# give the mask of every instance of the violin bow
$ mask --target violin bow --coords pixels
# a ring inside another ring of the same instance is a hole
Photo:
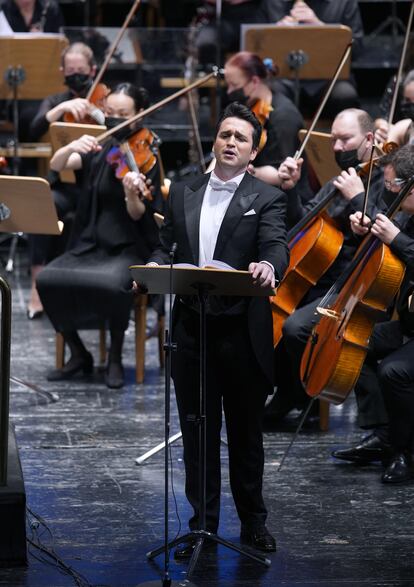
[[[157,110],[163,107],[172,101],[184,95],[194,89],[204,84],[212,78],[218,76],[218,69],[216,66],[212,72],[171,95],[137,114],[113,128],[97,136],[96,138],[99,143],[102,143],[122,129],[126,128]]]
[[[395,81],[394,91],[390,108],[388,119],[388,124],[391,125],[394,117],[397,99],[400,84],[401,80],[404,63],[408,46],[409,37],[411,30],[414,13],[414,0],[412,0],[410,12],[407,24],[406,32],[405,36],[401,55],[397,75]]]
[[[346,47],[342,57],[338,65],[334,75],[329,85],[314,117],[311,124],[299,149],[294,156],[295,161],[300,158],[308,142],[315,127],[326,104],[329,98],[335,84],[338,79],[341,72],[350,55],[352,46],[352,40]]]
[[[137,10],[142,0],[135,0],[135,1],[126,17],[124,22],[112,44],[101,67],[94,80],[87,94],[86,99],[90,99],[101,80],[113,56],[113,55],[123,36],[125,31]]]

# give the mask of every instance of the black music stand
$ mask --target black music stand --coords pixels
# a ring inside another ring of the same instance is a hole
[[[143,284],[148,293],[187,295],[198,295],[200,314],[200,371],[199,412],[195,418],[195,422],[198,426],[199,440],[199,494],[200,528],[189,532],[180,537],[168,542],[168,499],[165,500],[165,525],[166,533],[164,545],[148,552],[147,557],[152,559],[162,553],[166,553],[166,559],[171,548],[192,539],[196,540],[196,545],[189,563],[187,578],[192,575],[206,539],[222,545],[266,566],[270,566],[271,561],[263,555],[249,551],[208,531],[206,527],[206,371],[206,302],[209,295],[223,295],[230,296],[235,294],[245,296],[273,296],[275,291],[271,288],[264,288],[254,284],[250,273],[246,271],[208,269],[162,266],[132,266],[131,271],[133,279],[139,284]],[[166,467],[165,475],[168,479],[168,446],[169,422],[165,422],[165,435]],[[166,416],[169,415],[169,405],[170,399],[169,394],[166,398]],[[156,582],[144,583],[141,587],[156,586]],[[164,484],[168,492],[168,482]],[[172,278],[173,287],[169,286]]]

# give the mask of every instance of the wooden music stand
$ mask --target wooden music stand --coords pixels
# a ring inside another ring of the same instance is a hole
[[[335,160],[334,153],[332,148],[331,135],[327,133],[313,131],[310,133],[310,137],[306,146],[305,149],[309,162],[313,169],[321,186],[325,184],[335,176],[340,174],[341,170]],[[308,132],[304,129],[302,129],[299,133],[299,138],[301,143]]]
[[[349,27],[342,25],[332,25],[314,26],[308,25],[286,26],[264,25],[242,25],[241,34],[241,48],[257,54],[262,58],[270,57],[279,68],[279,77],[291,79],[331,79],[346,48],[352,41],[352,32]],[[348,79],[350,74],[350,64],[349,59],[342,71],[339,79]]]
[[[15,233],[44,234],[58,235],[62,233],[59,227],[57,214],[48,182],[42,178],[15,176],[0,176],[0,203],[6,207],[0,210],[0,214],[8,209],[10,213],[9,217],[0,221],[0,232]]]
[[[0,37],[0,99],[8,99],[12,97],[12,90],[4,77],[8,68],[21,68],[24,75],[24,81],[19,85],[18,94],[18,99],[26,99],[37,100],[64,90],[60,76],[50,74],[59,71],[62,50],[68,45],[68,41],[63,35],[53,34],[22,33],[11,36]]]
[[[64,146],[86,134],[94,136],[98,136],[99,135],[107,130],[106,126],[99,125],[74,123],[56,122],[52,122],[49,127],[49,134],[53,153]],[[69,183],[75,183],[75,176],[73,170],[64,170],[59,173],[62,182]]]

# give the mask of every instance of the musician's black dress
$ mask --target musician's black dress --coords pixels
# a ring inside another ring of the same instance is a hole
[[[132,301],[131,279],[128,267],[132,264],[145,263],[158,240],[158,229],[153,219],[153,211],[161,209],[157,196],[153,202],[146,202],[146,212],[139,221],[133,221],[127,213],[122,182],[115,177],[113,170],[105,160],[109,145],[99,153],[82,157],[82,169],[78,174],[83,186],[83,190],[76,215],[71,243],[68,251],[48,264],[38,277],[37,286],[43,306],[57,332],[99,328],[105,326],[110,329],[125,330],[128,324]],[[159,194],[159,174],[157,164],[148,175],[155,185],[155,193]]]

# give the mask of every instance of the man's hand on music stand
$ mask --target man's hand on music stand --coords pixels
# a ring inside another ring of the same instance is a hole
[[[250,263],[248,271],[252,274],[253,282],[258,284],[262,287],[275,287],[275,279],[274,272],[269,264],[261,262],[257,263]]]

